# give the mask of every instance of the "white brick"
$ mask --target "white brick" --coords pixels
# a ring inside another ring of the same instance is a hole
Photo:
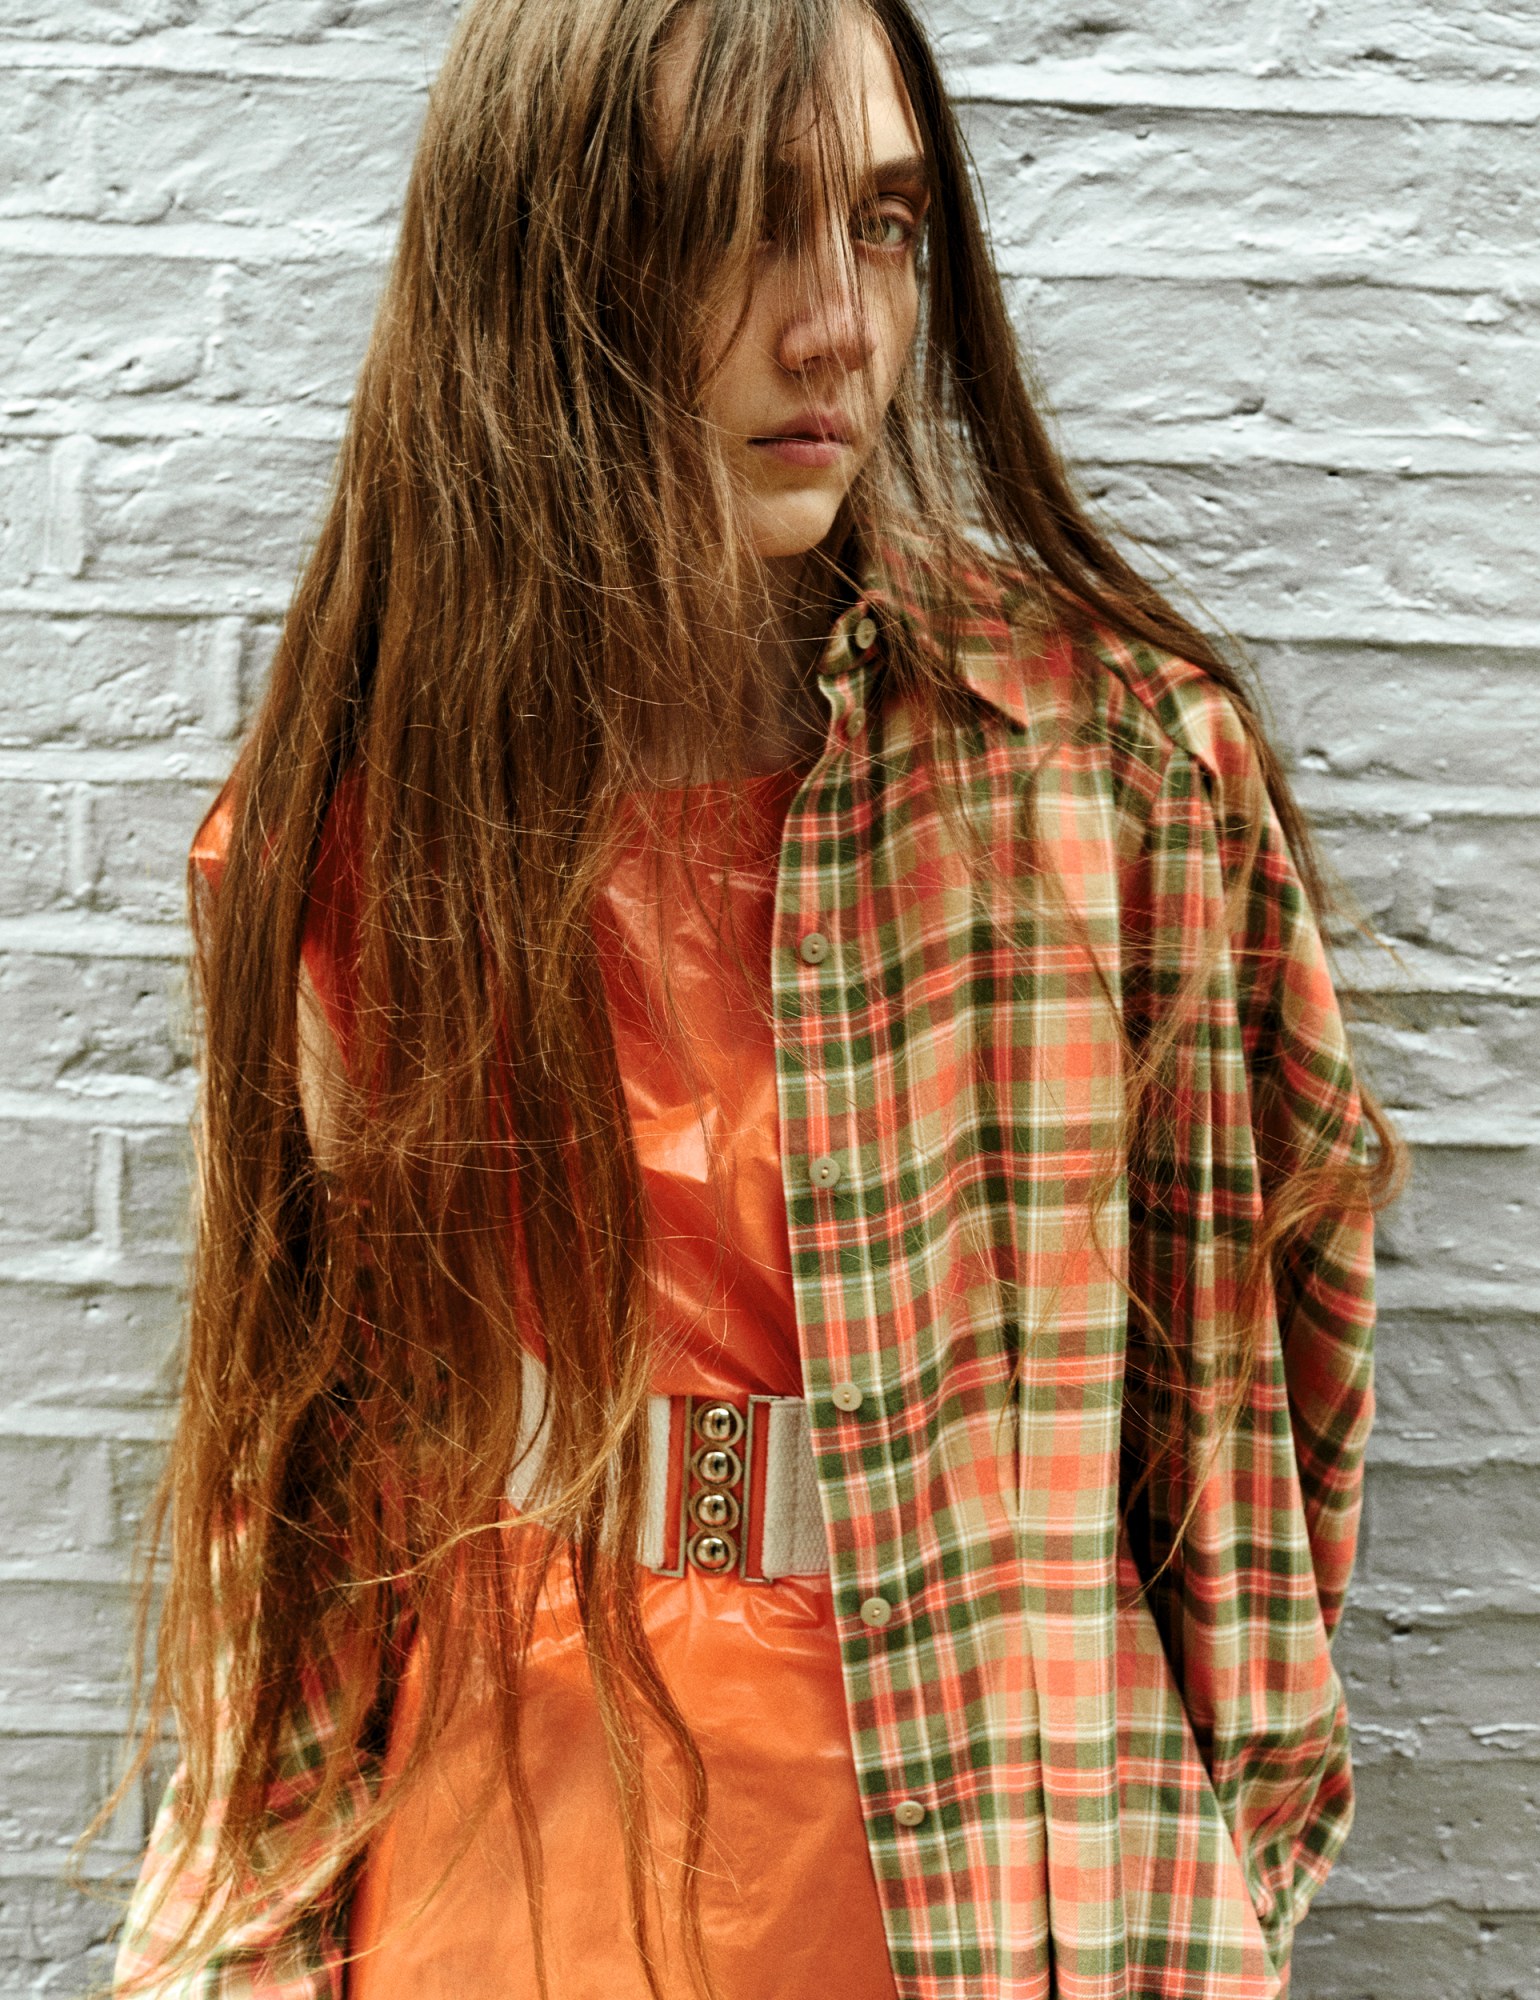
[[[186,23],[199,12],[199,0],[73,0],[69,6],[60,6],[57,0],[0,0],[0,33],[13,36],[121,40]]]
[[[108,1771],[111,1758],[102,1744],[42,1735],[0,1740],[0,1777],[4,1777],[0,1813],[0,1874],[20,1853],[60,1853],[69,1846],[74,1830],[93,1813],[112,1789]]]
[[[1296,1939],[1294,1992],[1303,2000],[1377,2000],[1385,1991],[1385,1967],[1394,1966],[1396,2000],[1507,2000],[1534,1992],[1533,1969],[1540,1961],[1540,1917],[1479,1909],[1461,1910],[1440,1899],[1425,1908],[1369,1908],[1347,1902],[1328,1885]]]
[[[189,1137],[184,1130],[176,1130],[129,1134],[123,1151],[121,1238],[128,1247],[155,1246],[184,1247],[189,1239],[189,1191],[192,1161]]]
[[[1376,1389],[1379,1431],[1387,1438],[1424,1438],[1435,1413],[1442,1444],[1462,1449],[1474,1460],[1500,1441],[1540,1435],[1540,1373],[1529,1360],[1530,1327],[1523,1312],[1467,1312],[1459,1315],[1404,1309],[1385,1316]],[[1526,1625],[1526,1644],[1540,1647],[1540,1621]],[[1450,1682],[1449,1697],[1461,1682]]]
[[[40,1563],[33,1577],[0,1576],[0,1628],[7,1632],[7,1646],[0,1660],[0,1700],[119,1701],[125,1691],[132,1595],[126,1580],[109,1584],[90,1575],[77,1580],[65,1559],[57,1576],[48,1576]],[[95,1559],[89,1568],[126,1577],[126,1567],[117,1556]]]
[[[1535,305],[1497,294],[1432,294],[1357,286],[1281,289],[1269,294],[1271,338],[1264,405],[1271,416],[1304,429],[1359,431],[1408,435],[1453,433],[1502,439],[1533,438],[1540,429],[1540,384],[1532,367],[1540,332]]]
[[[1333,1895],[1399,1911],[1437,1904],[1532,1916],[1534,1912],[1534,1859],[1540,1839],[1540,1773],[1534,1761],[1522,1758],[1464,1766],[1406,1756],[1358,1768],[1359,1812],[1369,1825],[1382,1828],[1385,1838],[1376,1849],[1351,1841],[1338,1865]],[[1414,1933],[1409,1953],[1415,1959]],[[1505,1991],[1524,1993],[1522,1985]]]
[[[1540,945],[1540,818],[1511,820],[1437,817],[1411,810],[1400,824],[1365,823],[1333,824],[1323,829],[1323,845],[1366,912],[1387,937],[1480,961],[1501,954],[1530,957]]]
[[[1068,242],[1181,252],[1253,246],[1291,253],[1428,254],[1482,249],[1525,258],[1540,226],[1540,186],[1532,131],[1384,118],[1328,119],[1150,110],[1105,111],[973,106],[968,121],[974,150],[989,189],[1007,265],[1020,275],[1031,275],[1033,249]]]
[[[1490,1464],[1445,1471],[1425,1471],[1379,1464],[1366,1505],[1361,1584],[1366,1592],[1391,1593],[1413,1606],[1429,1601],[1451,1603],[1487,1596],[1508,1603],[1529,1602],[1537,1535],[1540,1531],[1540,1484],[1533,1464]],[[1459,1552],[1459,1562],[1429,1572],[1432,1551]]]
[[[0,586],[32,576],[40,564],[46,515],[49,465],[47,447],[37,441],[0,438]]]
[[[118,409],[121,423],[144,423],[162,402],[242,399],[279,405],[315,401],[339,407],[348,400],[365,344],[385,265],[355,256],[276,263],[253,254],[249,262],[113,251],[111,232],[99,255],[15,253],[8,261],[10,303],[0,305],[0,369],[10,405],[33,399],[74,399],[76,407]]]
[[[136,920],[173,921],[184,912],[187,857],[191,840],[212,798],[208,786],[170,783],[129,783],[94,789],[91,796],[91,887],[94,903]]]
[[[60,786],[0,782],[0,914],[34,910],[61,899],[66,894],[67,876],[66,798]]]
[[[120,424],[151,423],[154,409],[197,401],[245,401],[275,405],[317,403],[341,409],[350,397],[386,266],[351,254],[278,263],[254,253],[242,261],[113,251],[110,237],[101,254],[15,255],[9,260],[13,293],[27,299],[27,311],[0,309],[0,365],[9,399],[72,399],[75,406],[112,408]]]
[[[410,45],[439,46],[457,0],[208,0],[199,17],[209,26],[276,38],[287,36],[310,38],[329,29],[397,38]]]
[[[1298,11],[1310,24],[1300,43],[1301,58],[1315,68],[1395,70],[1419,76],[1531,80],[1540,74],[1540,19],[1523,7],[1498,7],[1485,0],[1366,0],[1331,0],[1331,5],[1312,5]]]
[[[243,396],[258,401],[344,405],[350,398],[385,273],[380,264],[340,259],[254,268],[232,266],[222,298],[223,336]]]
[[[84,1239],[93,1225],[90,1137],[75,1127],[47,1122],[0,1119],[0,1241],[46,1243]]]
[[[77,433],[61,439],[49,454],[41,566],[42,572],[76,578],[84,572],[92,552],[88,499],[97,447],[93,437]]]
[[[317,526],[336,447],[283,439],[192,438],[102,449],[97,458],[91,498],[96,546],[91,575],[135,580],[150,572],[166,579],[264,570],[287,575],[295,568],[306,538]]]
[[[1540,1118],[1540,1009],[1513,1002],[1401,997],[1385,1019],[1354,1024],[1354,1045],[1363,1070],[1391,1106],[1412,1111],[1462,1110],[1468,1113]],[[1537,1410],[1534,1427],[1540,1432],[1540,1414]]]
[[[348,37],[393,37],[411,46],[437,46],[454,11],[455,0],[72,0],[68,6],[57,0],[0,0],[0,34],[42,38],[53,37],[128,43],[137,38],[180,27],[221,30],[267,41],[294,40],[308,42],[336,32]]]
[[[1378,648],[1326,644],[1253,646],[1275,715],[1296,761],[1350,775],[1380,775],[1461,786],[1501,785],[1519,788],[1533,781],[1532,743],[1540,737],[1540,653],[1437,645]]]
[[[0,954],[0,1073],[10,1090],[48,1090],[62,1083],[72,1089],[101,1089],[125,1080],[148,1085],[164,1085],[187,1078],[186,1050],[178,1031],[187,1006],[183,976],[164,962],[43,957],[33,954]]]
[[[0,743],[13,746],[68,742],[104,744],[163,739],[207,719],[209,656],[214,636],[209,625],[169,619],[46,616],[0,613],[0,656],[4,661],[4,705],[0,712]]]
[[[1230,0],[1157,0],[1151,5],[1119,4],[1119,0],[1073,6],[1023,9],[1006,0],[953,0],[943,5],[934,0],[924,11],[945,52],[953,59],[1026,61],[1075,59],[1098,54],[1113,62],[1155,67],[1164,62],[1183,67],[1205,62],[1233,63],[1245,59],[1246,19],[1253,9]]]
[[[75,1287],[11,1284],[5,1288],[6,1398],[17,1403],[58,1398],[62,1387],[87,1403],[119,1402],[138,1407],[165,1396],[179,1326],[180,1300],[170,1291],[83,1285]]]
[[[1270,294],[1241,284],[1195,286],[1126,279],[1021,280],[1011,288],[1015,310],[1048,402],[1073,436],[1073,419],[1081,413],[1099,421],[1112,416],[1142,424],[1222,418],[1264,407],[1268,365]],[[1104,338],[1109,324],[1119,328],[1115,341]]]
[[[10,398],[149,393],[193,384],[202,369],[208,326],[209,269],[193,261],[168,257],[101,258],[18,256],[9,260],[9,303],[0,313],[0,366]]]
[[[1276,422],[1319,433],[1475,437],[1507,441],[1540,435],[1540,390],[1530,361],[1540,334],[1535,308],[1495,294],[1444,293],[1350,285],[1160,282],[1129,276],[1094,279],[1022,279],[1012,288],[1051,404],[1073,431],[1075,418],[1119,417],[1156,425],[1261,412]],[[1109,321],[1120,330],[1115,342],[1104,338]]]
[[[1276,0],[1085,0],[1076,5],[1021,8],[1012,0],[934,0],[924,9],[957,59],[1009,61],[1099,59],[1110,67],[1139,69],[1272,68],[1316,74],[1403,75],[1444,79],[1514,79],[1540,75],[1540,25],[1522,8],[1497,9],[1487,0],[1330,0],[1330,4],[1279,5]]]
[[[118,1488],[125,1475],[125,1447],[100,1440],[55,1439],[0,1436],[0,1555],[9,1558],[50,1555],[84,1548],[118,1550],[128,1559],[132,1546],[122,1531]],[[148,1484],[148,1452],[141,1449],[136,1485]]]
[[[1222,619],[1307,612],[1325,619],[1403,609],[1532,619],[1540,615],[1540,568],[1532,558],[1539,478],[1495,473],[1481,481],[1428,474],[1415,478],[1283,463],[1225,463],[1209,469],[1157,463],[1108,465],[1086,462],[1080,468],[1083,485],[1111,523],[1144,543]]]
[[[0,72],[0,212],[12,215],[60,215],[139,223],[194,219],[255,224],[299,214],[333,225],[378,223],[391,215],[402,193],[406,158],[424,107],[421,89],[377,80],[351,84],[345,75],[322,83],[268,78],[257,88],[239,79],[125,70],[113,75]],[[316,145],[317,129],[325,129],[326,145]]]
[[[116,1920],[109,1902],[90,1901],[62,1886],[58,1859],[46,1874],[0,1875],[0,1956],[16,1983],[7,1989],[7,1999],[42,1992],[76,1993],[104,1989],[112,1973],[112,1950],[106,1940]]]
[[[1381,1253],[1387,1261],[1405,1265],[1418,1275],[1443,1275],[1503,1284],[1540,1279],[1540,1177],[1535,1150],[1492,1146],[1419,1148],[1407,1192],[1380,1227]],[[1540,1507],[1540,1483],[1531,1467],[1523,1476]]]
[[[1506,1723],[1521,1726],[1535,1721],[1526,1693],[1540,1673],[1540,1618],[1520,1615],[1391,1616],[1352,1609],[1334,1646],[1334,1661],[1344,1680],[1353,1717],[1365,1733],[1446,1724],[1498,1734]]]

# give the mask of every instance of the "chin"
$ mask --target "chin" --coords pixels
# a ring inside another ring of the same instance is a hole
[[[750,540],[756,555],[767,561],[804,555],[824,542],[832,528],[844,497],[844,493],[819,492],[770,497],[753,506],[748,524]]]

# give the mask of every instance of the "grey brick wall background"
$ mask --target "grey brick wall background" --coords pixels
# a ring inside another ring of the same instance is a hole
[[[1540,590],[1535,507],[1540,461],[1540,9],[1526,0],[934,0],[967,110],[1004,264],[1061,431],[1089,489],[1251,647],[1266,676],[1281,738],[1333,855],[1400,957],[1353,960],[1351,984],[1400,996],[1398,1019],[1359,1031],[1360,1050],[1417,1148],[1414,1186],[1385,1230],[1382,1396],[1362,1561],[1339,1656],[1355,1709],[1360,1825],[1298,1948],[1301,2000],[1512,2000],[1540,1994],[1540,882]],[[0,1995],[71,1993],[104,1969],[106,1918],[59,1887],[61,1854],[105,1786],[121,1721],[125,1561],[162,1417],[176,1322],[191,1074],[179,1034],[182,856],[259,681],[332,457],[450,0],[0,0],[0,1847]],[[125,1857],[143,1837],[138,1808],[116,1830]]]

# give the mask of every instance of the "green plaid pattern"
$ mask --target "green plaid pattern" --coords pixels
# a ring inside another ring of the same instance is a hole
[[[888,550],[831,636],[820,667],[832,730],[784,828],[772,966],[783,1158],[804,1373],[827,1521],[851,1735],[897,1991],[906,2000],[1258,2000],[1285,1992],[1292,1931],[1348,1831],[1352,1794],[1342,1695],[1328,1651],[1351,1565],[1371,1396],[1372,1238],[1366,1213],[1336,1214],[1288,1243],[1261,1295],[1240,1283],[1265,1181],[1287,1163],[1361,1160],[1364,1125],[1321,943],[1232,705],[1198,668],[1108,635],[1027,643],[1011,620],[1012,586],[983,557],[961,584],[969,707],[942,759],[883,672],[894,639],[937,647],[906,557]],[[192,2000],[341,2000],[348,1875],[324,1857],[257,1934],[213,1950],[198,1976],[156,1989]],[[1181,1353],[1194,1455],[1148,1479],[1120,1531],[1120,1500],[1139,1478],[1153,1392],[1145,1322],[1127,1304],[1130,1277]],[[121,1948],[120,1979],[149,1969],[194,1884],[178,1885],[156,1924],[136,1922],[163,1867],[174,1780]],[[275,1793],[281,1815],[328,1732],[327,1663],[319,1667]],[[1165,1028],[1170,1048],[1130,1145],[1121,1146],[1130,1057]],[[1231,1333],[1242,1314],[1255,1326],[1261,1357],[1233,1426]],[[850,1382],[863,1392],[856,1410],[836,1408],[830,1390]],[[1144,1590],[1185,1522],[1179,1556]]]

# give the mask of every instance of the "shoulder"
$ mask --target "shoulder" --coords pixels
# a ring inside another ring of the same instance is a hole
[[[1212,668],[1145,639],[1118,631],[1051,582],[1006,563],[978,545],[969,545],[966,557],[952,560],[946,577],[955,617],[957,667],[973,691],[1002,711],[1018,728],[1035,734],[1073,722],[1077,739],[1158,772],[1180,753],[1216,782],[1255,773],[1258,722]]]
[[[224,873],[230,848],[237,803],[237,770],[227,778],[199,825],[192,842],[189,857],[191,866],[212,891],[218,892]]]
[[[350,766],[339,776],[324,814],[315,862],[316,883],[323,889],[334,889],[343,877],[350,878],[357,865],[363,803],[363,781],[356,767]],[[213,892],[218,892],[228,863],[243,792],[245,758],[239,759],[197,827],[189,852],[190,865]]]
[[[1243,713],[1236,691],[1222,684],[1210,668],[1143,640],[1131,639],[1098,624],[1088,628],[1082,644],[1090,669],[1100,682],[1102,702],[1110,708],[1133,703],[1161,744],[1186,755],[1210,777],[1219,781],[1255,772],[1256,719]]]

